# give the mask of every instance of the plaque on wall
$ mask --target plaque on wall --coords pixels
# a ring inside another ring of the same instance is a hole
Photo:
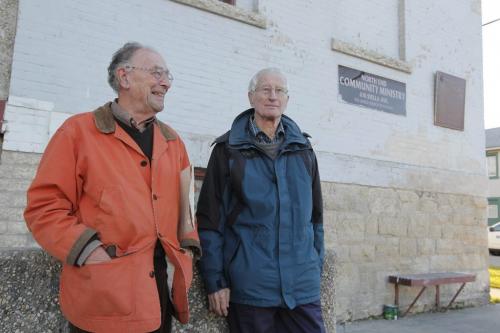
[[[434,125],[464,131],[465,89],[466,91],[466,80],[455,76],[437,71],[435,79],[435,92],[434,115]]]
[[[406,84],[404,83],[354,69],[345,66],[339,65],[338,70],[339,98],[344,102],[377,110],[399,115],[406,115]]]

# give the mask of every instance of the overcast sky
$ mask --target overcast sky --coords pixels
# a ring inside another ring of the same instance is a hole
[[[484,90],[484,106],[485,128],[489,128],[500,127],[500,21],[483,26],[483,68]],[[500,18],[500,0],[482,0],[482,6],[483,24]]]

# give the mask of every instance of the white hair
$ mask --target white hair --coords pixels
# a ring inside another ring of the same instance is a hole
[[[280,76],[281,76],[285,83],[285,87],[288,91],[289,89],[288,83],[286,77],[282,71],[278,68],[272,67],[268,68],[266,68],[259,71],[253,76],[249,83],[248,90],[250,92],[254,92],[257,86],[258,81],[259,81],[262,76],[268,74],[276,74]]]

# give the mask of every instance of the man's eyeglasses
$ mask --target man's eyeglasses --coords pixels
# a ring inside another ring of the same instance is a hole
[[[165,70],[161,68],[146,68],[127,65],[123,68],[130,70],[139,70],[144,71],[149,73],[157,80],[165,79],[166,78],[170,82],[172,82],[174,78],[173,77],[173,76],[168,69]]]
[[[276,96],[283,97],[288,96],[288,90],[284,88],[280,87],[273,88],[269,87],[258,87],[260,88],[256,88],[255,91],[262,94],[266,96],[271,96],[274,90]]]

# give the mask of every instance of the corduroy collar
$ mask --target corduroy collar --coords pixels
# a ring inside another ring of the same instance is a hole
[[[111,108],[111,103],[113,102],[109,102],[94,111],[94,118],[95,124],[98,130],[103,133],[107,134],[114,133],[116,128],[116,122],[113,116]],[[172,140],[176,140],[177,138],[176,134],[165,124],[157,119],[155,119],[155,123],[159,126],[160,131],[167,141]]]

